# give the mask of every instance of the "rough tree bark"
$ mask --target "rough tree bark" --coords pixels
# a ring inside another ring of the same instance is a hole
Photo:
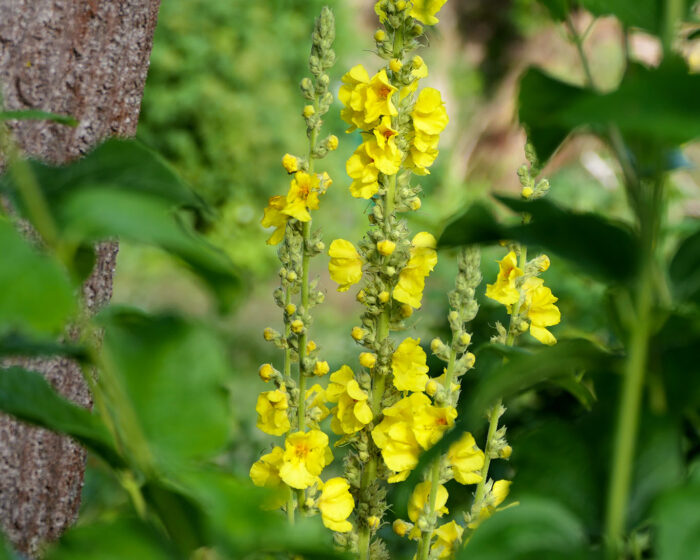
[[[160,0],[0,0],[0,82],[6,109],[36,109],[72,115],[81,122],[77,128],[42,122],[18,121],[12,124],[14,137],[25,152],[53,163],[64,163],[78,158],[107,136],[130,136],[135,134]],[[85,451],[68,438],[22,424],[0,415],[0,522],[6,535],[20,552],[32,557],[37,555],[42,542],[56,540],[77,517],[85,465]],[[85,407],[91,406],[90,396],[77,365],[66,359],[36,359],[22,363],[41,372],[61,394]],[[117,248],[116,242],[98,245],[96,268],[83,287],[83,296],[89,309],[93,310],[110,300]]]

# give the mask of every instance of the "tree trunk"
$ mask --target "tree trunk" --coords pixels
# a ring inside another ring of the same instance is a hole
[[[14,137],[26,153],[53,163],[65,163],[78,158],[108,136],[130,136],[135,134],[160,0],[0,0],[0,81],[6,110],[35,109],[74,116],[81,123],[75,128],[46,122],[18,121],[11,125]],[[0,522],[6,535],[20,552],[35,558],[42,542],[56,540],[77,516],[85,466],[86,452],[69,438],[23,424],[0,415]],[[41,372],[62,395],[85,407],[91,407],[91,399],[77,364],[62,358],[22,360],[23,365]],[[83,296],[88,308],[93,311],[109,301],[118,245],[113,242],[98,244],[96,268],[83,287]]]

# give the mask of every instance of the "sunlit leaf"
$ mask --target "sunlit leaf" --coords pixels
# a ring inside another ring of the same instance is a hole
[[[76,302],[68,276],[57,261],[33,247],[18,233],[8,221],[0,219],[0,333],[12,331],[32,331],[50,334],[55,334],[61,331],[69,317],[76,311]]]
[[[669,560],[697,558],[700,550],[700,509],[698,505],[700,501],[700,484],[696,483],[669,491],[660,497],[656,510],[657,531],[656,541],[657,560]]]
[[[112,465],[121,466],[123,462],[115,450],[114,442],[101,420],[89,411],[76,405],[57,394],[40,373],[25,370],[17,366],[0,370],[0,410],[21,420],[61,433],[69,435],[96,453]]]

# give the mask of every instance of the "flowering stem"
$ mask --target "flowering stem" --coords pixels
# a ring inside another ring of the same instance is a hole
[[[441,460],[439,456],[433,463],[430,472],[430,479],[431,485],[428,506],[428,510],[427,517],[429,525],[427,530],[423,531],[419,548],[418,560],[427,560],[429,554],[430,546],[437,519],[435,509],[436,505],[438,488],[440,480],[440,474]]]
[[[513,346],[518,334],[516,331],[518,322],[517,319],[521,309],[523,297],[522,294],[518,301],[514,306],[511,315],[506,342],[506,346]],[[524,270],[527,263],[527,246],[520,246],[519,265],[520,269]]]
[[[493,406],[489,412],[489,425],[484,453],[484,463],[480,473],[481,479],[477,486],[474,501],[474,505],[472,508],[472,513],[481,511],[485,493],[485,485],[487,480],[491,459],[491,449],[493,440],[498,427],[498,423],[500,416],[500,412],[502,405],[501,399]]]

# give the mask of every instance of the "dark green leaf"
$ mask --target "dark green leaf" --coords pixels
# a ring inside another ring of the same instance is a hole
[[[651,32],[657,32],[662,24],[664,15],[663,4],[663,0],[580,0],[581,5],[583,6],[595,16],[604,16],[615,15],[625,26],[632,27],[638,27]]]
[[[596,214],[588,213],[579,213],[564,209],[544,199],[532,201],[502,197],[496,197],[513,211],[528,213],[532,218],[529,223],[510,226],[500,225],[486,206],[479,204],[473,206],[449,223],[440,238],[439,245],[445,247],[485,243],[495,243],[505,239],[511,239],[530,245],[538,246],[568,260],[583,272],[613,283],[623,283],[634,277],[636,270],[636,247],[633,235],[622,225],[616,224]]]
[[[97,188],[91,189],[85,188],[66,197],[60,209],[60,222],[67,236],[77,242],[99,241],[113,236],[135,242],[150,244],[163,248],[186,263],[209,284],[219,297],[222,306],[227,306],[239,292],[241,280],[228,257],[201,237],[188,229],[184,223],[178,220],[170,204],[162,198],[150,194]]]
[[[587,557],[585,534],[581,522],[570,511],[551,499],[533,496],[528,498],[523,497],[521,504],[497,513],[481,524],[464,549],[458,554],[457,558],[467,560],[541,560],[570,560],[583,559]]]
[[[78,345],[61,343],[48,339],[43,339],[31,338],[18,333],[10,333],[0,338],[0,356],[27,356],[31,357],[46,356],[65,356],[81,362],[85,362],[89,359],[87,351],[85,347]]]
[[[689,301],[693,301],[700,305],[700,230],[688,237],[681,242],[670,264],[669,273],[675,295],[681,300]]]
[[[540,0],[540,3],[546,7],[550,13],[551,17],[555,20],[562,21],[566,19],[569,13],[570,9],[570,4],[569,0]]]
[[[700,484],[695,483],[668,492],[662,496],[658,503],[656,510],[657,531],[656,538],[656,551],[658,560],[700,560],[700,507]]]
[[[0,333],[11,331],[32,331],[49,334],[55,334],[61,331],[69,317],[76,311],[76,303],[68,276],[57,261],[46,255],[41,253],[24,240],[8,221],[0,219]]]
[[[134,410],[146,439],[163,469],[175,469],[184,461],[209,458],[221,451],[227,442],[232,425],[228,396],[223,387],[229,375],[225,349],[217,337],[207,329],[174,316],[151,317],[141,312],[112,309],[101,314],[98,321],[105,327],[104,350],[105,360],[116,375]]]
[[[180,556],[158,531],[144,522],[136,519],[124,517],[100,521],[87,525],[78,526],[68,531],[57,546],[51,549],[45,557],[48,560],[123,560],[127,559],[160,560],[184,560],[185,556]]]
[[[36,110],[17,110],[15,111],[0,111],[0,121],[11,120],[46,120],[74,127],[78,126],[78,121],[70,115],[62,115]]]
[[[72,403],[56,393],[41,374],[16,367],[0,370],[0,410],[16,417],[21,420],[61,433],[69,435],[96,453],[112,465],[119,466],[124,464],[115,450],[114,442],[101,420],[87,410]]]
[[[600,94],[566,84],[534,69],[529,70],[521,80],[519,120],[529,128],[529,137],[542,161],[546,161],[572,130],[586,126],[599,133],[606,133],[611,125],[616,125],[624,136],[637,139],[645,139],[665,147],[672,147],[689,141],[700,136],[700,108],[695,101],[696,93],[700,88],[700,75],[690,75],[685,62],[672,57],[657,68],[651,69],[638,65],[631,65],[617,90],[606,94]]]

